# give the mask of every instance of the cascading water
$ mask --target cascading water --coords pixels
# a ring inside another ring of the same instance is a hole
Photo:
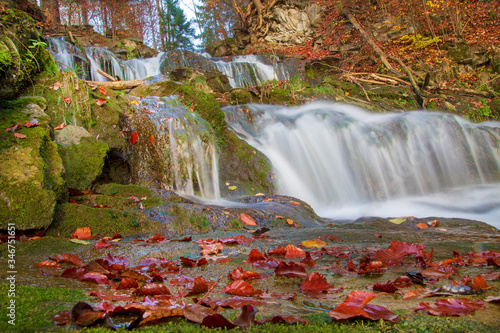
[[[215,143],[215,137],[209,124],[195,113],[188,110],[173,96],[160,98],[154,97],[143,97],[136,107],[136,113],[129,121],[129,128],[138,133],[139,140],[131,148],[129,154],[132,172],[135,176],[134,183],[148,183],[155,179],[163,188],[177,191],[184,195],[201,197],[216,200],[220,198],[218,171],[218,155]]]
[[[160,65],[164,58],[164,53],[159,53],[156,57],[144,59],[134,59],[125,61],[117,58],[115,54],[104,48],[98,47],[85,47],[83,52],[77,47],[72,44],[65,41],[63,37],[47,37],[49,42],[49,49],[56,61],[63,65],[61,70],[76,70],[80,78],[96,81],[108,81],[108,79],[96,72],[97,68],[115,77],[125,80],[143,79],[150,76],[154,76],[160,74]]]
[[[231,87],[246,87],[258,85],[268,80],[288,80],[288,74],[283,65],[279,63],[277,58],[273,58],[270,63],[266,63],[263,58],[255,55],[245,55],[247,56],[232,57],[229,62],[224,60],[214,61],[215,67],[228,77]]]
[[[279,193],[299,198],[309,203],[320,216],[335,218],[351,219],[363,216],[435,216],[472,218],[500,226],[500,123],[472,124],[452,115],[427,112],[412,112],[401,114],[372,114],[351,106],[325,103],[315,103],[295,108],[260,105],[251,105],[243,107],[227,107],[225,111],[228,122],[236,133],[269,158],[277,175]]]

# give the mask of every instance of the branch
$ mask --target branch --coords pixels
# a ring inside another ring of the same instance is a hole
[[[132,80],[128,81],[110,81],[106,82],[100,81],[85,81],[89,84],[97,85],[114,90],[120,90],[131,89],[143,84],[143,80]]]

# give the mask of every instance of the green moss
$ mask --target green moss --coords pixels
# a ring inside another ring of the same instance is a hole
[[[108,144],[96,140],[92,137],[85,137],[81,139],[80,144],[76,145],[63,146],[59,145],[58,150],[63,162],[64,167],[66,171],[67,183],[68,187],[79,189],[88,189],[90,186],[101,173],[104,165],[104,159],[108,150]]]
[[[80,245],[76,244],[72,242],[68,239],[63,237],[57,237],[47,236],[36,240],[24,242],[16,242],[16,255],[21,256],[29,256],[29,257],[42,255],[45,257],[62,253],[75,251]],[[7,256],[7,244],[5,243],[0,246],[0,254],[3,258]]]
[[[116,195],[124,197],[134,196],[140,198],[145,197],[149,197],[153,196],[152,191],[148,188],[136,185],[126,185],[116,184],[110,183],[112,184],[107,184],[99,185],[96,189],[96,191],[104,194],[111,195],[115,196]]]
[[[205,214],[201,213],[191,212],[187,210],[181,206],[177,204],[172,204],[170,208],[170,215],[174,216],[174,218],[170,225],[171,230],[177,234],[196,233],[205,233],[211,230],[210,224]]]
[[[54,222],[47,231],[47,235],[60,235],[66,237],[70,236],[77,228],[84,227],[90,227],[93,234],[107,235],[110,236],[116,233],[124,235],[135,234],[145,232],[150,233],[163,228],[160,224],[150,220],[141,213],[134,210],[124,210],[113,208],[94,208],[79,204],[68,203],[57,205],[54,216]]]
[[[11,65],[13,60],[9,48],[4,42],[0,41],[0,73],[4,73]]]
[[[15,331],[18,332],[41,332],[57,330],[63,331],[52,322],[52,317],[63,311],[70,310],[77,300],[86,301],[88,298],[82,290],[52,287],[48,288],[42,287],[36,287],[20,285],[16,285],[16,326],[8,324],[7,309],[8,303],[10,300],[7,296],[9,289],[9,285],[5,283],[0,283],[0,293],[5,296],[0,298],[0,304],[2,320],[0,320],[0,331],[5,332]]]

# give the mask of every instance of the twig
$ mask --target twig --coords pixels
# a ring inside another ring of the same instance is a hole
[[[356,79],[352,78],[351,81],[358,85],[363,91],[368,101],[370,101],[370,100],[369,96],[368,96],[366,91],[362,85],[358,82],[357,81]]]
[[[217,280],[214,285],[210,288],[204,296],[200,299],[199,298],[198,302],[195,304],[200,305],[203,300],[208,296],[218,283],[223,276],[222,274]]]

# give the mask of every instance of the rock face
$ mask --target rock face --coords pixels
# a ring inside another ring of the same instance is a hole
[[[26,139],[15,139],[9,135],[2,146],[2,158],[0,162],[0,229],[7,229],[8,223],[15,223],[17,230],[45,228],[51,224],[57,199],[65,198],[65,191],[64,168],[55,143],[51,138],[48,123],[49,119],[38,105],[30,104],[26,108],[16,111],[6,111],[9,119],[18,119],[22,121],[38,121],[40,125],[30,128],[23,127],[15,132],[26,135]],[[0,122],[3,129],[4,122]]]
[[[264,37],[265,41],[274,43],[299,44],[314,36],[314,29],[321,21],[322,15],[322,9],[315,3],[311,3],[304,7],[293,5],[281,6],[274,9],[268,34]]]
[[[56,133],[56,141],[58,144],[58,150],[64,166],[66,170],[67,184],[68,188],[84,189],[88,189],[101,173],[104,165],[104,161],[109,146],[103,142],[95,140],[88,131],[81,127],[70,125]]]

